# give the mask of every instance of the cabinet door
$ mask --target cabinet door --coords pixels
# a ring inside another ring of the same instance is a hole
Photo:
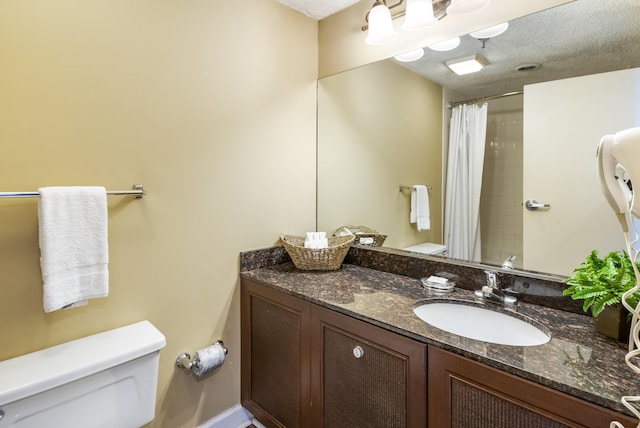
[[[426,345],[366,323],[313,305],[312,310],[312,399],[314,411],[314,421],[327,428],[343,427],[356,428],[367,428],[426,427]]]
[[[241,402],[259,420],[268,427],[305,428],[309,427],[309,417],[310,371],[309,336],[310,304],[304,301],[243,279],[242,283],[241,312],[241,338],[242,356],[241,379]]]
[[[465,358],[433,347],[429,347],[428,365],[429,387],[429,426],[443,428],[524,428],[609,427],[610,421],[615,420],[625,423],[628,428],[637,426],[630,418],[615,412],[495,369]]]

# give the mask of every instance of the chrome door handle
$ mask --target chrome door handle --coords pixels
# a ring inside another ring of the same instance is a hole
[[[541,208],[547,209],[551,206],[548,204],[539,203],[535,200],[527,200],[525,203],[525,207],[530,211],[534,211]]]

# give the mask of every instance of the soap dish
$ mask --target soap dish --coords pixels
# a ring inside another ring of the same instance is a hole
[[[453,290],[455,286],[455,281],[447,278],[433,275],[429,277],[420,279],[425,289],[437,292],[444,293],[449,292]]]

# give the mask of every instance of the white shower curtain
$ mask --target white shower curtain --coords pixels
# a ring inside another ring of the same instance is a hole
[[[487,120],[487,104],[479,105],[461,105],[453,108],[450,126],[449,145],[447,167],[445,207],[444,242],[447,247],[447,256],[467,260],[480,261],[481,255],[480,221],[479,216],[480,198],[484,160]]]

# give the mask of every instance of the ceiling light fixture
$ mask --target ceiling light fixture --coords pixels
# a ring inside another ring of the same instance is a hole
[[[468,33],[473,37],[477,39],[486,39],[495,37],[502,34],[507,30],[509,25],[507,21],[503,23],[499,24],[489,27],[474,32]]]
[[[404,22],[401,28],[406,31],[414,31],[427,28],[437,23],[439,21],[434,16],[432,0],[407,0],[407,3]]]
[[[391,15],[390,11],[386,4],[379,0],[376,0],[368,15],[368,34],[364,42],[370,45],[380,45],[388,42],[394,39],[397,35],[393,27]]]
[[[376,0],[371,9],[365,16],[365,20],[367,24],[361,27],[362,31],[368,31],[368,35],[365,39],[365,43],[372,45],[380,45],[388,42],[394,39],[397,34],[393,26],[392,20],[401,16],[405,16],[401,29],[407,31],[413,31],[425,29],[435,24],[446,15],[446,9],[450,4],[452,0],[408,0],[405,9],[398,7],[404,4],[405,0],[397,0],[396,3],[388,5],[386,0]],[[395,8],[399,8],[397,12],[391,13]]]
[[[489,0],[451,0],[451,4],[449,6],[446,10],[447,14],[455,15],[456,14],[464,14],[474,12],[479,10],[485,7],[489,4]]]
[[[471,56],[462,58],[454,60],[446,61],[447,67],[451,69],[455,74],[459,75],[463,75],[472,73],[480,71],[487,64],[482,58],[476,55]]]
[[[410,62],[415,61],[423,57],[424,55],[424,49],[420,48],[415,50],[410,51],[394,56],[394,57],[397,61],[404,62]]]
[[[450,39],[437,43],[428,46],[430,49],[443,52],[452,50],[459,46],[460,42],[460,38],[459,37],[455,37],[455,38]]]

